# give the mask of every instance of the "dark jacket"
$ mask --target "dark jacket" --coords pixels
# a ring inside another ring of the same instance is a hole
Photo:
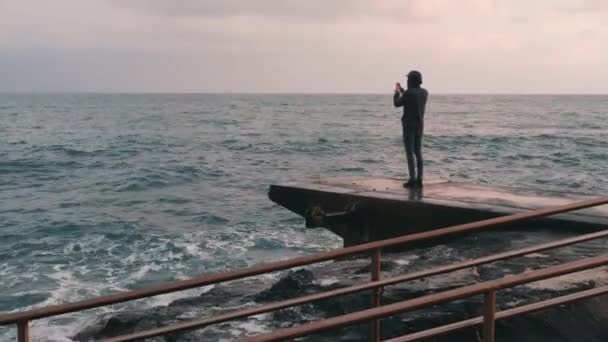
[[[423,128],[425,110],[428,97],[428,92],[426,89],[419,87],[412,87],[414,88],[409,88],[403,92],[395,92],[393,102],[395,107],[399,107],[403,106],[403,115],[401,119],[404,128]]]

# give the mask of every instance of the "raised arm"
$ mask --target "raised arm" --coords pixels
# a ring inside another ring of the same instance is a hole
[[[395,91],[393,99],[393,103],[395,107],[400,107],[404,106],[405,102],[405,96],[403,96],[403,93],[398,91]]]

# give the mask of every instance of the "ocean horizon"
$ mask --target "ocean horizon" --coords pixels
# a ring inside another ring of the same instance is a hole
[[[72,91],[42,91],[35,90],[31,91],[0,91],[0,94],[7,95],[109,95],[263,95],[331,95],[382,95],[393,96],[391,91],[384,92],[283,92],[279,91],[273,92],[230,92],[208,91],[133,91],[80,91],[76,90]],[[582,92],[530,92],[524,93],[508,92],[432,92],[430,96],[528,96],[608,96],[608,93]]]

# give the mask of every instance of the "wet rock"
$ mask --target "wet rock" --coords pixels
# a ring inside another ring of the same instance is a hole
[[[497,322],[497,342],[512,341],[530,342],[535,341],[557,341],[561,342],[580,341],[608,341],[608,328],[606,324],[608,317],[608,312],[605,298],[597,298],[574,303],[544,311]]]
[[[194,297],[189,297],[177,299],[169,304],[170,307],[189,306],[201,306],[212,307],[223,306],[225,307],[242,305],[243,302],[248,302],[253,300],[253,294],[256,290],[260,291],[270,285],[269,284],[259,281],[238,282],[234,282],[216,285],[207,292],[203,292],[200,296]]]
[[[394,270],[398,268],[398,264],[397,263],[392,261],[387,260],[385,261],[381,261],[381,270],[384,272],[389,272]],[[372,270],[371,264],[370,264],[356,271],[357,274],[371,274],[371,268]]]
[[[85,341],[96,340],[155,328],[177,322],[176,317],[180,316],[180,311],[167,307],[156,307],[147,310],[125,311],[103,315],[95,322],[76,334],[72,339],[76,341]]]
[[[319,288],[314,282],[314,274],[309,270],[302,269],[290,272],[270,288],[261,292],[261,293],[255,296],[255,302],[265,302],[283,300],[301,296],[307,294],[316,292]]]

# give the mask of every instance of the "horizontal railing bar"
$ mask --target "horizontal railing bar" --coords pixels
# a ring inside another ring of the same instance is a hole
[[[524,314],[541,311],[547,308],[580,300],[596,297],[601,295],[608,294],[608,285],[597,288],[578,292],[567,295],[538,302],[506,310],[496,316],[497,319],[505,319]]]
[[[417,233],[389,239],[354,246],[303,257],[295,258],[283,261],[273,262],[216,274],[154,286],[142,289],[117,293],[112,295],[35,309],[27,311],[0,315],[0,325],[12,324],[22,320],[33,320],[113,304],[194,288],[290,268],[297,267],[370,251],[375,249],[395,246],[417,241],[479,230],[485,228],[567,212],[596,206],[608,204],[608,197],[601,197],[559,206],[546,208],[488,219],[425,232]]]
[[[498,279],[441,292],[375,308],[360,311],[349,314],[297,326],[241,340],[243,342],[279,341],[303,336],[317,332],[390,316],[402,312],[416,309],[481,294],[491,290],[496,290],[576,272],[608,264],[608,254],[558,265],[534,271],[508,276]]]
[[[510,318],[543,310],[581,300],[597,297],[603,295],[608,294],[608,286],[604,286],[597,288],[583,291],[538,302],[497,312],[495,318],[497,320]],[[455,331],[464,329],[470,327],[481,325],[483,322],[483,316],[477,316],[477,317],[437,327],[391,339],[382,342],[411,342],[446,334]]]
[[[103,342],[124,342],[164,335],[178,331],[189,330],[255,315],[338,296],[395,284],[407,281],[454,271],[492,262],[569,245],[600,238],[608,237],[608,230],[601,231],[524,248],[517,250],[509,251],[479,258],[411,273],[394,277],[310,295],[275,303],[216,316],[210,318],[198,319],[169,326],[157,328],[103,340]]]
[[[447,334],[456,331],[464,329],[481,325],[483,322],[483,316],[478,316],[474,318],[461,321],[422,331],[387,340],[382,342],[410,342],[428,338]],[[495,313],[498,315],[499,312]]]

